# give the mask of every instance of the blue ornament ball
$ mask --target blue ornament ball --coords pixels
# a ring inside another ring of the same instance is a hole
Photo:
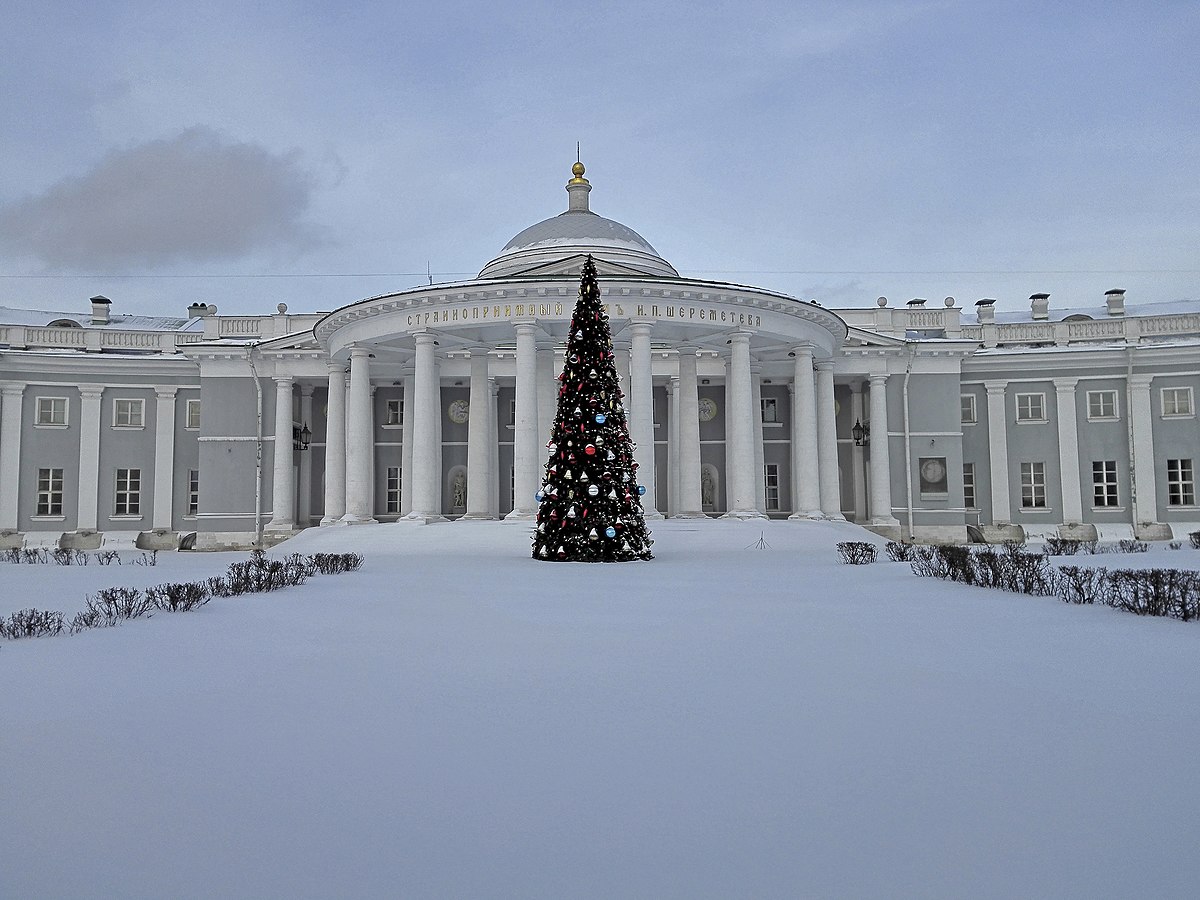
[[[646,489],[644,485],[637,485],[637,491],[639,495],[643,495],[646,493]]]
[[[541,492],[537,492],[535,495],[535,498],[539,503],[543,501],[545,495]]]
[[[605,531],[606,536],[610,539],[616,537],[616,529],[612,526],[608,526]]]
[[[603,413],[595,415],[595,420],[597,424],[602,424],[606,421],[606,417]]]

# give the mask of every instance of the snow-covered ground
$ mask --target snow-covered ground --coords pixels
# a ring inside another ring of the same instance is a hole
[[[360,573],[317,578],[281,593],[215,600],[198,612],[154,617],[76,636],[0,643],[0,897],[1193,897],[1199,880],[1200,626],[915,578],[905,564],[839,565],[832,545],[864,534],[849,524],[657,522],[653,562],[605,565],[539,563],[529,559],[527,528],[510,523],[311,529],[274,553],[357,550],[367,557]],[[95,587],[203,578],[246,554],[160,554],[157,568],[0,565],[0,613],[32,605],[74,611]],[[1103,558],[1103,564],[1200,566],[1200,552],[1158,550]],[[770,549],[751,548],[763,533]]]

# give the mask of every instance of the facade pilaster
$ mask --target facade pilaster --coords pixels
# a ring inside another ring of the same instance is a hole
[[[412,413],[414,429],[411,480],[412,509],[403,517],[403,521],[426,523],[442,520],[439,506],[441,473],[439,429],[440,407],[440,379],[436,357],[436,336],[427,331],[415,334],[416,343],[413,408]],[[404,473],[403,478],[409,479],[410,473]]]
[[[401,516],[405,516],[412,511],[413,469],[413,453],[415,442],[414,430],[415,410],[415,375],[410,371],[402,376],[402,394],[401,451]]]
[[[346,383],[344,362],[330,362],[327,367],[328,373],[328,391],[326,407],[326,428],[324,510],[320,524],[324,526],[338,523],[345,514],[346,486]]]
[[[1081,480],[1080,476],[1077,416],[1076,407],[1076,390],[1078,379],[1070,378],[1055,378],[1054,382],[1056,393],[1056,415],[1058,426],[1058,435],[1061,491],[1063,504],[1062,521],[1065,526],[1080,525],[1083,521]]]
[[[372,512],[372,472],[374,449],[374,419],[371,401],[370,374],[370,353],[366,347],[354,346],[350,353],[350,381],[347,400],[346,453],[346,512],[341,521],[347,524],[367,524],[375,522]]]
[[[20,457],[24,384],[6,383],[0,386],[0,533],[18,531],[19,521]]]
[[[301,448],[298,467],[299,486],[297,502],[297,527],[306,529],[311,524],[312,508],[312,454],[311,445],[309,449]],[[310,427],[313,420],[313,385],[307,383],[300,386],[300,419],[302,427]]]
[[[489,497],[491,518],[500,518],[501,498],[498,433],[499,435],[499,386],[495,378],[491,378],[489,382],[488,432],[491,455],[492,486]]]
[[[681,518],[704,518],[701,489],[701,470],[699,424],[699,405],[697,375],[697,348],[690,346],[680,346],[678,350],[678,444],[678,498],[675,515]]]
[[[637,321],[631,325],[631,348],[627,403],[631,436],[635,446],[634,455],[638,465],[638,481],[647,489],[641,503],[647,519],[656,519],[662,517],[657,508],[657,494],[655,456],[655,440],[653,416],[653,380],[651,342],[651,324]]]
[[[728,486],[726,518],[760,518],[764,515],[756,506],[756,487],[755,456],[753,444],[754,409],[749,346],[750,334],[745,332],[735,332],[731,338],[730,357],[725,399],[726,425],[726,481]]]
[[[870,495],[871,523],[878,526],[898,526],[900,521],[893,516],[892,507],[890,453],[890,437],[887,400],[887,374],[875,374],[870,376],[869,396],[871,436],[870,453]]]
[[[467,520],[492,519],[493,476],[491,467],[493,434],[489,429],[491,417],[490,411],[492,395],[489,379],[489,358],[487,347],[474,347],[470,349],[471,361],[468,431],[466,511],[462,518]]]
[[[1154,465],[1153,420],[1151,393],[1152,375],[1133,375],[1129,380],[1129,408],[1132,449],[1132,477],[1131,481],[1132,515],[1135,536],[1151,538],[1159,537],[1158,508]]]
[[[557,394],[558,384],[555,368],[554,344],[539,342],[537,346],[537,405],[539,453],[540,459],[541,450],[548,441],[553,431],[554,420],[557,412]]]
[[[989,456],[992,521],[992,526],[1006,526],[1012,524],[1010,487],[1007,446],[1006,382],[990,381],[985,383],[988,413]]]
[[[865,477],[865,447],[854,443],[850,448],[851,462],[851,479],[855,522],[861,524],[867,521],[867,487]],[[850,420],[866,424],[870,417],[864,410],[862,383],[856,382],[851,384]],[[874,516],[876,510],[872,504],[870,515]]]
[[[83,532],[93,532],[97,530],[101,415],[101,399],[105,388],[88,385],[80,387],[81,400],[77,530]]]
[[[820,474],[818,452],[815,382],[812,350],[807,347],[798,347],[793,351],[795,356],[792,402],[792,467],[793,519],[818,519],[822,517],[820,497]]]
[[[170,530],[173,524],[175,417],[175,409],[177,388],[170,386],[161,386],[156,388],[154,489],[152,513],[152,529],[165,531]]]
[[[765,458],[764,431],[762,413],[762,387],[761,365],[752,363],[750,369],[751,375],[752,397],[751,409],[753,417],[752,428],[752,443],[754,454],[755,479],[756,493],[755,508],[766,514]]]
[[[833,360],[814,361],[814,375],[816,394],[818,455],[819,470],[820,504],[824,517],[835,520],[845,520],[841,510],[840,488],[833,369]]]
[[[294,501],[295,491],[294,477],[293,412],[293,376],[274,376],[276,386],[274,432],[272,497],[272,516],[266,530],[277,531],[292,531],[295,527]]]
[[[536,513],[536,495],[539,479],[540,443],[538,439],[536,342],[538,327],[530,322],[516,323],[516,368],[514,454],[514,489],[513,508],[506,518],[516,520],[532,519]]]
[[[668,516],[677,516],[679,483],[678,475],[679,463],[678,453],[679,443],[679,416],[678,412],[679,384],[679,377],[671,377],[666,386],[668,397],[668,450],[667,454],[668,468]]]

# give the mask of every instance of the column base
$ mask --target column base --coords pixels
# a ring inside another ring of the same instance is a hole
[[[426,525],[439,523],[449,521],[444,517],[437,514],[427,514],[415,512],[410,513],[397,519],[395,524]]]
[[[890,521],[886,520],[874,521],[870,521],[863,526],[866,530],[878,535],[894,541],[900,541],[903,535],[901,526],[898,520],[893,519]]]
[[[849,521],[845,518],[845,515],[840,512],[834,513],[823,513],[823,517],[828,521],[843,522]]]
[[[319,527],[326,527],[326,526],[342,524],[342,517],[338,516],[323,516],[319,523]]]
[[[293,533],[298,530],[293,522],[277,522],[271,521],[265,527],[264,531],[276,533],[282,532],[287,533]]]
[[[702,511],[694,511],[688,512],[677,512],[670,517],[673,519],[703,519],[708,518],[707,514]]]
[[[23,548],[25,539],[25,535],[19,531],[13,530],[0,531],[0,550],[19,549]]]
[[[536,511],[515,509],[503,517],[503,521],[530,521],[536,519]]]
[[[1171,540],[1174,536],[1170,525],[1165,523],[1151,523],[1138,523],[1133,526],[1133,533],[1135,538],[1139,540],[1148,541]]]
[[[348,513],[339,520],[342,524],[349,525],[358,525],[377,524],[378,520],[370,516],[363,516]]]
[[[84,550],[99,550],[103,539],[103,533],[92,529],[82,529],[77,531],[62,533],[58,541],[59,549]]]
[[[459,517],[458,521],[495,521],[497,518],[489,513],[467,513]]]
[[[721,519],[749,520],[764,519],[768,518],[765,514],[757,510],[732,510],[720,516]]]
[[[643,510],[643,515],[646,520],[661,520],[666,517],[661,512],[656,509],[651,509],[649,510]]]
[[[988,543],[1003,543],[1009,541],[1023,542],[1026,536],[1023,528],[1019,525],[1004,523],[989,525],[980,525],[979,529]]]
[[[1060,525],[1057,530],[1057,535],[1060,539],[1069,540],[1091,541],[1098,540],[1098,532],[1094,524],[1071,523]]]
[[[796,512],[788,516],[789,520],[821,521],[826,519],[825,515],[819,510],[810,510],[804,511]]]

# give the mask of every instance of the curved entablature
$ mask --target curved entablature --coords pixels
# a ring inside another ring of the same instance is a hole
[[[314,326],[315,339],[333,356],[345,355],[351,345],[385,343],[395,348],[411,346],[416,333],[431,330],[457,338],[465,345],[495,346],[511,339],[515,323],[536,322],[548,339],[565,341],[578,291],[577,283],[560,279],[514,280],[502,283],[479,281],[431,286],[366,299],[329,314]],[[666,281],[620,278],[600,279],[615,338],[632,322],[652,324],[656,342],[723,347],[733,332],[744,331],[751,335],[752,347],[761,348],[803,343],[811,345],[819,357],[831,357],[846,339],[847,327],[840,317],[821,306],[769,291],[724,283],[688,280]]]

